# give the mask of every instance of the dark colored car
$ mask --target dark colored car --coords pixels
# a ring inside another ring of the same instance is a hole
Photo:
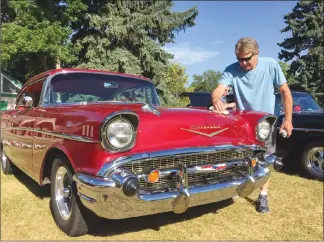
[[[292,91],[293,103],[293,133],[291,137],[287,139],[282,137],[281,135],[277,135],[276,155],[277,155],[283,158],[290,163],[298,163],[300,172],[307,177],[322,180],[324,176],[324,111],[309,93],[297,91]],[[191,102],[186,106],[196,108],[209,108],[211,105],[211,94],[208,92],[188,92],[180,94],[183,97],[188,97]],[[278,118],[277,121],[277,130],[281,126],[284,115],[280,93],[276,93],[276,98],[275,113]],[[228,95],[226,99],[228,103],[234,101],[233,95]]]
[[[292,91],[293,101],[293,134],[288,140],[278,135],[277,138],[277,155],[293,162],[298,162],[300,170],[304,175],[308,177],[322,180],[324,177],[324,114],[323,110],[316,102],[310,94],[304,92]],[[276,93],[276,115],[278,116],[277,127],[280,127],[284,117],[284,113],[280,96],[280,93]]]

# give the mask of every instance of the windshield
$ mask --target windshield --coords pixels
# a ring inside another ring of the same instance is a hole
[[[142,80],[137,78],[111,74],[89,73],[67,73],[63,74],[60,74],[54,77],[51,81],[49,89],[50,91],[49,100],[47,100],[47,104],[57,104],[78,103],[85,102],[89,103],[98,102],[116,102],[139,103],[146,103],[152,105],[159,105],[159,103],[154,85],[150,81]]]
[[[321,107],[320,107],[310,94],[306,93],[304,93],[292,92],[293,102],[293,112],[307,111],[314,112],[322,111]],[[276,94],[276,114],[280,114],[284,113],[284,111],[281,100],[281,96],[280,93],[278,94]]]

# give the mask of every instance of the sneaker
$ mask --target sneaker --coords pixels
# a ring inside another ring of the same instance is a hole
[[[259,197],[257,201],[256,202],[256,210],[261,213],[270,213],[270,210],[268,204],[267,196],[265,195],[259,195]]]

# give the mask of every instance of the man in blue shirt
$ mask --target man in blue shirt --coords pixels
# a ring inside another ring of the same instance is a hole
[[[277,61],[271,58],[259,57],[259,48],[257,43],[254,39],[246,37],[239,40],[235,47],[235,51],[238,62],[233,63],[225,69],[217,87],[212,93],[212,101],[215,112],[222,112],[226,109],[226,105],[222,101],[222,97],[225,90],[230,84],[233,88],[233,91],[237,109],[242,110],[252,110],[266,112],[274,114],[275,108],[275,92],[277,88],[280,91],[283,102],[283,106],[285,111],[285,118],[280,128],[280,132],[286,131],[289,137],[292,132],[292,96],[285,77]],[[263,213],[269,213],[267,194],[269,181],[261,187],[259,197],[256,204],[257,211]],[[273,154],[276,150],[269,150]],[[272,142],[275,144],[275,135]]]

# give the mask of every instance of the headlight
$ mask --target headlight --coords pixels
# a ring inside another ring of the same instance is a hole
[[[132,124],[131,122],[124,118],[115,118],[107,125],[106,132],[106,136],[107,140],[112,147],[115,148],[119,149],[125,147],[130,144],[133,138],[134,129]]]
[[[271,131],[271,124],[266,120],[264,120],[259,123],[258,123],[256,131],[257,137],[260,141],[264,141],[268,139],[270,137]]]

